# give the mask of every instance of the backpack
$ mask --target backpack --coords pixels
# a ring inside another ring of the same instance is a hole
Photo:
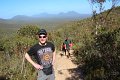
[[[66,48],[72,47],[73,44],[72,44],[71,40],[68,40],[68,39],[64,41],[64,43],[66,46]]]

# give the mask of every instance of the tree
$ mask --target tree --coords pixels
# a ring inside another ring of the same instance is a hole
[[[105,23],[107,18],[110,13],[111,11],[112,13],[112,11],[118,3],[120,1],[118,0],[88,0],[89,3],[91,7],[93,14],[93,22],[94,22],[93,26],[95,26],[95,34],[97,35],[99,33],[98,29],[104,26]],[[105,16],[102,15],[102,10],[103,12],[106,5],[104,7],[104,3],[106,3],[108,1],[112,3],[111,6],[111,8],[110,8]],[[97,18],[97,13],[101,13],[99,15],[99,18]]]
[[[19,36],[30,37],[32,38],[35,37],[35,36],[39,29],[37,26],[31,25],[26,25],[28,26],[24,26],[20,28],[17,32],[17,33]]]

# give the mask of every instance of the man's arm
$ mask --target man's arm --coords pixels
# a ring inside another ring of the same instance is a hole
[[[56,49],[53,53],[53,58],[52,65],[54,65],[55,61],[56,53]]]
[[[25,57],[29,63],[30,62],[36,69],[42,69],[44,68],[40,65],[34,62],[31,58],[27,52],[25,55]]]

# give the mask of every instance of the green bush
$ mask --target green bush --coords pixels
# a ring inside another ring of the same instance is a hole
[[[120,32],[120,28],[118,29],[117,29],[112,32],[108,32],[101,34],[98,35],[94,37],[94,41],[91,41],[93,42],[87,44],[83,47],[78,50],[79,51],[75,53],[78,60],[77,60],[79,63],[83,61],[84,63],[84,65],[82,67],[83,73],[85,80],[98,80],[96,79],[103,80],[118,80],[120,78],[119,74],[120,75],[120,48],[119,50],[120,46],[120,41],[119,43],[120,37],[119,39],[120,35],[119,36]],[[82,59],[79,58],[83,57],[82,58]]]

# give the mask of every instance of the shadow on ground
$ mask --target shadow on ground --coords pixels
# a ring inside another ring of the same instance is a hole
[[[10,80],[5,76],[0,76],[0,80]]]
[[[80,67],[76,67],[78,68],[68,69],[69,74],[71,74],[71,77],[64,79],[67,80],[83,80],[83,78],[82,69]]]
[[[71,56],[71,62],[72,60],[73,64],[80,65],[76,68],[68,69],[69,74],[71,74],[71,77],[66,78],[65,80],[85,80],[82,78],[84,78],[83,74],[83,70],[81,66],[82,66],[83,63],[81,61],[81,64],[78,64],[75,59],[73,53]],[[73,58],[72,59],[72,57],[73,57]]]

